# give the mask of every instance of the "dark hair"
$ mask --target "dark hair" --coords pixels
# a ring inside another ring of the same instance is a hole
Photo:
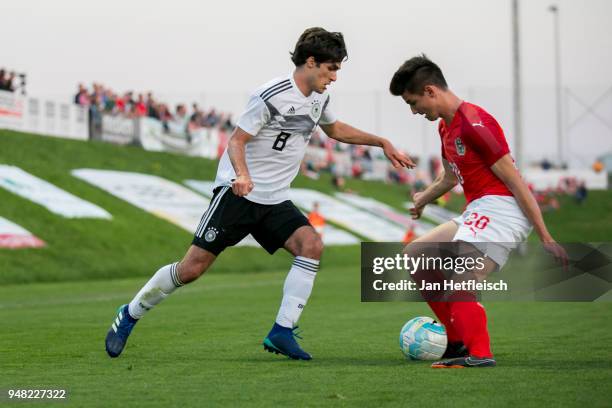
[[[299,38],[295,46],[294,51],[290,53],[291,59],[296,66],[300,66],[304,64],[308,58],[312,56],[317,64],[327,62],[342,62],[347,56],[347,52],[343,36],[340,32],[331,32],[319,27],[313,27],[305,30]]]
[[[448,86],[440,68],[435,63],[428,59],[425,54],[421,54],[404,62],[394,74],[390,84],[390,91],[392,95],[399,96],[406,91],[413,94],[423,94],[425,85],[434,85],[445,90]]]

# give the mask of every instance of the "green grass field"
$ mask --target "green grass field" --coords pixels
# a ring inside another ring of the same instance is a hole
[[[123,355],[117,359],[107,358],[102,341],[119,303],[127,301],[143,279],[116,280],[102,282],[19,285],[0,288],[0,319],[3,323],[0,382],[3,387],[52,387],[69,389],[71,406],[123,407],[128,406],[417,406],[431,407],[508,406],[534,407],[551,406],[609,406],[612,378],[612,328],[610,303],[490,303],[488,307],[494,350],[500,365],[495,369],[431,370],[425,362],[407,362],[400,353],[397,338],[402,324],[414,315],[431,314],[423,303],[361,303],[359,299],[359,273],[355,267],[323,268],[301,322],[305,348],[315,356],[311,362],[292,361],[263,351],[261,343],[275,316],[285,271],[226,275],[213,273],[170,297],[138,324]]]
[[[264,352],[261,343],[275,318],[290,257],[282,252],[270,257],[256,248],[234,248],[225,252],[205,277],[175,293],[138,324],[123,355],[116,360],[106,357],[103,341],[118,306],[128,301],[158,267],[180,258],[190,241],[190,233],[137,209],[70,175],[71,168],[87,167],[147,172],[179,182],[187,178],[213,179],[216,165],[206,160],[97,143],[82,143],[0,130],[0,163],[18,166],[112,212],[114,221],[67,220],[0,188],[0,214],[28,228],[50,245],[41,250],[0,251],[0,388],[63,388],[69,391],[68,406],[82,407],[183,406],[431,406],[610,407],[612,394],[612,302],[577,303],[488,303],[487,307],[497,368],[481,370],[431,370],[427,363],[406,361],[398,349],[398,334],[403,323],[417,315],[433,315],[424,303],[360,303],[359,247],[327,247],[313,294],[300,322],[304,348],[315,356],[312,362],[298,362]],[[561,212],[544,215],[552,232],[561,241],[612,241],[612,191],[592,192],[582,207],[565,198]],[[406,189],[378,183],[351,180],[348,187],[399,208],[408,197]],[[328,176],[316,181],[299,177],[293,185],[332,192]],[[450,207],[461,208],[461,200],[454,199]],[[0,406],[11,405],[0,397]],[[33,406],[57,406],[46,402]]]

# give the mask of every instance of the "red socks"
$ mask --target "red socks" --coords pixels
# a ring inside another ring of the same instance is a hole
[[[443,324],[446,330],[448,342],[459,342],[463,340],[461,336],[454,327],[451,321],[451,303],[447,302],[439,302],[427,301],[428,304],[437,317],[439,322]]]
[[[487,358],[492,357],[490,342],[487,326],[487,317],[484,307],[478,302],[476,297],[473,293],[465,291],[454,292],[446,302],[436,301],[439,297],[437,291],[422,291],[422,295],[439,320],[445,327],[447,334],[448,342],[463,342],[472,356]],[[413,279],[417,282],[427,281],[433,283],[443,281],[444,277],[440,272],[430,270],[419,271],[413,275]]]
[[[452,302],[448,304],[450,309],[451,321],[454,328],[462,339],[469,352],[473,356],[487,358],[492,357],[490,345],[490,340],[487,328],[487,317],[484,307],[479,303],[474,301],[472,302]]]

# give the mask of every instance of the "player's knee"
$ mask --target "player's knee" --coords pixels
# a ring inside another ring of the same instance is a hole
[[[300,255],[306,257],[314,259],[320,259],[323,252],[324,245],[321,239],[318,235],[314,235],[310,237],[302,243],[301,248]]]

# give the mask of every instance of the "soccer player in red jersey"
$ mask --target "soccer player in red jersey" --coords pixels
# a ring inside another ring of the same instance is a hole
[[[440,68],[425,56],[421,55],[408,60],[401,65],[391,80],[390,91],[394,96],[401,96],[410,107],[413,114],[423,115],[430,121],[438,121],[444,170],[425,191],[414,194],[414,207],[410,210],[414,219],[419,218],[425,206],[453,188],[459,182],[462,186],[468,203],[462,215],[437,227],[413,242],[417,243],[458,241],[467,242],[485,255],[485,268],[475,275],[480,279],[504,265],[511,250],[527,237],[533,227],[547,250],[563,263],[567,262],[566,252],[552,237],[546,227],[539,207],[515,166],[502,129],[495,119],[483,109],[461,99],[450,90]],[[443,360],[432,364],[433,368],[489,367],[497,365],[491,350],[485,310],[473,293],[454,292],[446,302],[427,301],[429,305],[446,329],[448,338],[448,346]],[[408,244],[406,251],[411,252]]]

